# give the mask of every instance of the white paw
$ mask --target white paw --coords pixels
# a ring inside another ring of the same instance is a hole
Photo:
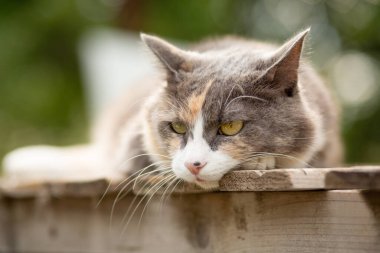
[[[248,169],[259,170],[275,169],[275,158],[273,157],[269,157],[269,156],[267,157],[260,157],[252,159],[252,162],[248,165]]]
[[[6,155],[3,161],[3,167],[4,175],[10,177],[16,177],[21,178],[28,177],[32,176],[37,178],[49,175],[49,176],[56,175],[62,170],[65,165],[65,161],[62,161],[60,152],[54,148],[43,146],[35,146],[31,147],[26,147],[17,149],[13,151]]]
[[[270,169],[274,169],[275,167],[275,158],[273,157],[261,157],[259,158],[258,169],[263,170]]]
[[[47,146],[33,146],[31,147],[26,147],[15,150],[6,155],[3,161],[3,173],[5,178],[17,182],[33,183],[38,182],[44,182],[67,181],[88,179],[100,177],[103,172],[96,171],[96,160],[91,152],[83,152],[83,149],[79,148],[62,148]]]

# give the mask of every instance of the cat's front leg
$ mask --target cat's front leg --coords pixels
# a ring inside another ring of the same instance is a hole
[[[102,152],[99,152],[97,147],[90,145],[80,145],[68,147],[59,147],[40,145],[38,146],[33,146],[20,148],[13,151],[6,155],[3,161],[3,177],[17,184],[29,184],[41,182],[60,182],[65,181],[92,180],[112,176],[110,172],[106,168]]]
[[[245,167],[248,169],[257,170],[261,170],[274,169],[276,164],[275,158],[270,156],[267,156],[263,157],[259,157],[253,158],[251,162]]]

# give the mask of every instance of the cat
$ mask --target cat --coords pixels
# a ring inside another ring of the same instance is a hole
[[[179,178],[187,182],[194,183],[204,189],[218,188],[218,181],[228,172],[234,169],[265,169],[311,167],[336,167],[342,163],[342,149],[339,124],[339,110],[322,80],[308,63],[301,56],[305,40],[310,28],[299,33],[280,46],[232,36],[203,41],[187,52],[158,37],[141,34],[141,39],[157,60],[162,76],[154,78],[148,78],[128,91],[123,99],[106,112],[95,128],[93,142],[87,145],[64,148],[41,146],[22,148],[8,154],[4,160],[5,174],[11,176],[49,179],[86,178],[101,176],[124,177],[149,168],[175,179]]]

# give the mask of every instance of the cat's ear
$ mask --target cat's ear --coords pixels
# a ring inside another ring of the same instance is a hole
[[[191,66],[189,53],[178,48],[164,40],[157,37],[141,33],[140,35],[142,40],[157,58],[161,62],[162,66],[167,70],[168,78],[174,78],[175,81],[181,81],[181,73],[186,72],[191,72]]]
[[[309,33],[310,29],[309,27],[292,38],[282,46],[280,48],[275,54],[273,58],[274,62],[265,73],[266,79],[272,83],[271,87],[278,88],[283,88],[288,93],[294,92],[292,89],[296,87],[298,79],[298,73],[303,46],[306,35]]]

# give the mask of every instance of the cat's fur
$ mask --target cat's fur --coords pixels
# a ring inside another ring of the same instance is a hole
[[[196,46],[190,51],[184,51],[159,38],[142,34],[142,39],[158,60],[163,70],[163,78],[147,79],[130,91],[124,99],[105,115],[96,128],[94,140],[91,145],[66,150],[48,147],[38,147],[17,150],[6,157],[4,166],[8,174],[27,171],[41,170],[40,166],[49,167],[65,174],[76,174],[80,168],[96,171],[101,175],[105,171],[128,173],[154,163],[164,171],[170,167],[176,176],[190,182],[194,182],[205,188],[215,187],[222,176],[229,171],[236,168],[251,169],[266,169],[286,167],[317,167],[338,166],[341,162],[342,157],[338,116],[338,110],[320,78],[308,64],[300,59],[305,38],[309,30],[300,33],[281,46],[233,37],[228,37],[204,42]],[[232,137],[218,134],[220,124],[240,119],[245,123],[241,131]],[[206,164],[196,176],[186,168],[185,163],[199,161]],[[183,122],[188,130],[184,135],[176,134],[170,126],[170,122]],[[43,163],[44,158],[53,155],[61,168],[57,169],[57,165],[52,161]]]

